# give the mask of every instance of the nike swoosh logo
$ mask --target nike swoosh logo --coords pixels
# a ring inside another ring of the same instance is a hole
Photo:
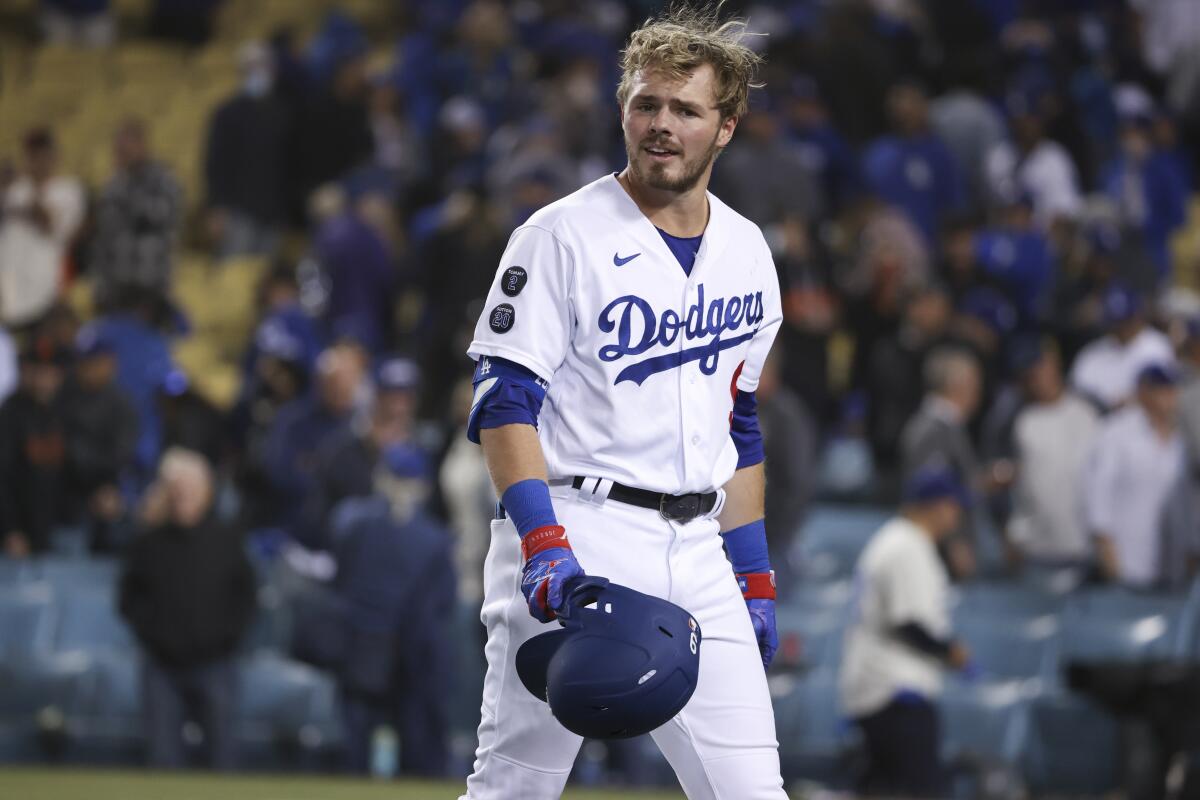
[[[618,267],[622,266],[641,255],[641,253],[639,252],[627,257],[620,257],[618,253],[614,253],[613,261],[614,265]]]

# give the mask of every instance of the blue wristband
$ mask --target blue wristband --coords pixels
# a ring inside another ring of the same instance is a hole
[[[770,571],[770,565],[764,520],[760,519],[722,533],[727,553],[735,572],[739,574],[754,573],[765,573]]]
[[[526,479],[513,484],[506,489],[501,498],[501,503],[522,537],[529,532],[538,528],[557,524],[556,518],[546,482],[538,479]]]

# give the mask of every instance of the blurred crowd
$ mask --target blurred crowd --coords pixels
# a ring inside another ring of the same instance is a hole
[[[642,0],[561,1],[429,0],[401,4],[392,30],[364,30],[351,16],[331,12],[311,41],[284,28],[237,51],[240,86],[208,120],[204,197],[189,199],[156,155],[144,121],[130,118],[115,134],[113,179],[91,189],[59,169],[54,129],[28,131],[19,162],[0,166],[0,531],[8,558],[51,551],[120,553],[130,559],[122,600],[139,637],[178,688],[200,681],[222,696],[222,670],[194,671],[231,656],[247,615],[230,589],[216,630],[207,593],[245,580],[238,558],[200,555],[189,548],[220,550],[225,534],[150,542],[171,531],[226,528],[244,540],[256,566],[282,563],[325,593],[302,649],[340,672],[348,718],[365,731],[378,713],[438,731],[440,711],[403,692],[406,658],[447,659],[433,621],[478,600],[493,493],[480,455],[462,433],[472,394],[465,348],[509,233],[536,209],[625,164],[614,90],[623,37],[660,4]],[[725,4],[746,17],[768,64],[748,115],[715,168],[713,192],[762,227],[774,252],[784,297],[785,323],[758,395],[768,457],[767,525],[776,566],[786,574],[793,540],[812,497],[893,504],[906,477],[934,462],[954,470],[976,502],[942,553],[957,580],[1045,565],[1078,567],[1079,578],[1178,590],[1200,567],[1200,271],[1171,242],[1188,230],[1200,136],[1200,12],[1189,0],[779,0]],[[171,359],[172,344],[194,334],[171,289],[180,248],[201,248],[219,260],[252,255],[269,260],[234,408],[219,408],[194,389]],[[45,0],[45,36],[86,46],[112,46],[107,0]],[[156,3],[158,36],[194,38],[220,3]],[[172,607],[212,649],[181,652],[169,639],[160,607]],[[94,314],[85,319],[63,298],[80,281],[90,287]],[[446,753],[404,750],[416,770],[440,772]],[[213,572],[207,590],[168,574],[201,563]]]

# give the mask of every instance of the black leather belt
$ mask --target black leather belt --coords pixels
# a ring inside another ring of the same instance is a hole
[[[649,490],[628,487],[614,481],[607,495],[608,499],[652,510],[657,510],[664,519],[684,523],[689,522],[712,511],[717,501],[717,493],[674,495],[654,492]],[[580,489],[587,478],[576,476],[571,483],[573,488]]]

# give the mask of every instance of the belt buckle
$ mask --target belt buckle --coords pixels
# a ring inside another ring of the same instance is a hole
[[[677,496],[663,494],[660,499],[659,510],[660,516],[666,520],[686,523],[695,519],[699,514],[702,497],[698,494],[692,494]],[[670,501],[671,507],[667,508]]]

